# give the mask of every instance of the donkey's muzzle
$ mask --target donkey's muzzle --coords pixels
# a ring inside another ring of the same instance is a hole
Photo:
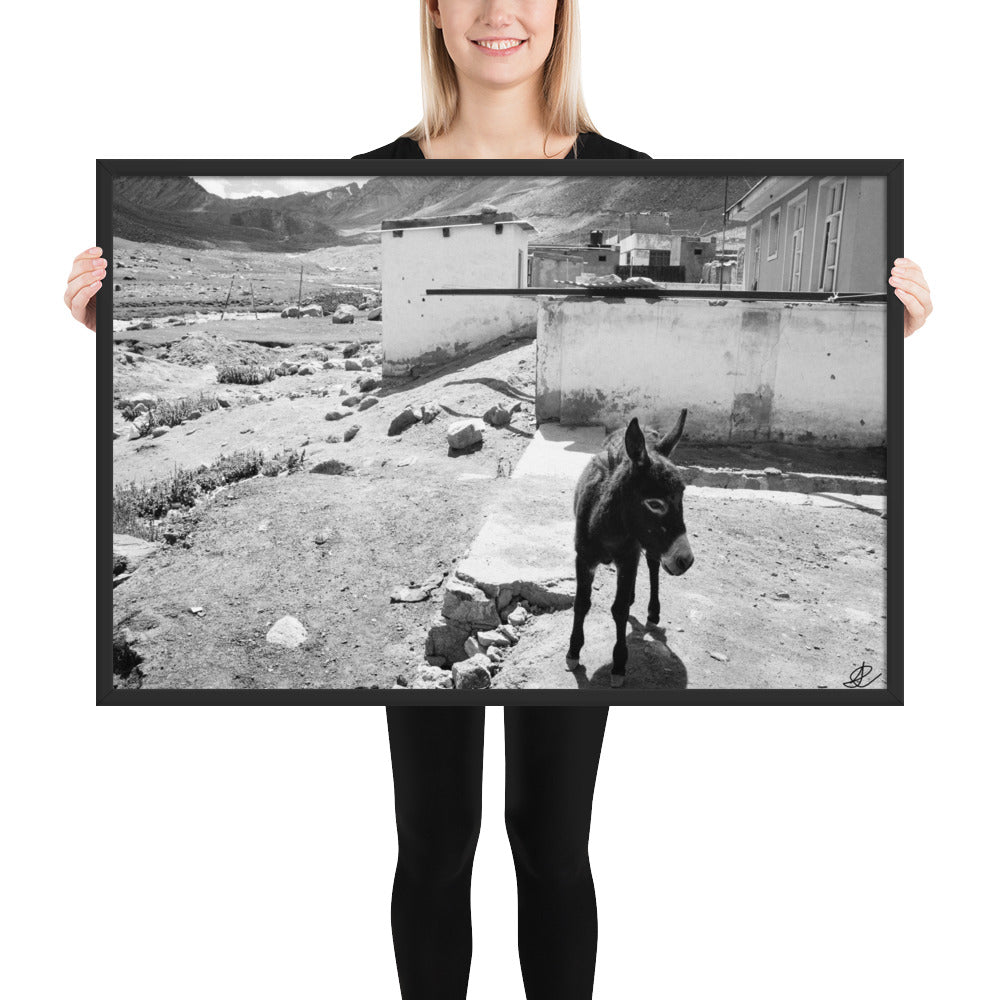
[[[669,575],[681,575],[687,571],[694,562],[694,557],[685,533],[681,534],[673,543],[668,550],[661,558],[661,565]]]

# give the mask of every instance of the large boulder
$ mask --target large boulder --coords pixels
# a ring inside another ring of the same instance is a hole
[[[300,310],[298,306],[291,306],[291,305],[284,308],[281,312],[280,317],[283,318],[297,318],[300,314]]]
[[[299,316],[304,317],[322,317],[324,314],[324,310],[321,304],[316,303],[301,307],[299,311]]]

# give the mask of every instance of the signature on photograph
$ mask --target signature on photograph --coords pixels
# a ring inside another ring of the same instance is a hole
[[[868,676],[875,668],[863,661],[861,665],[853,669],[847,681],[843,682],[843,686],[849,688],[864,688],[875,682],[878,678],[882,676],[881,672],[868,680]]]

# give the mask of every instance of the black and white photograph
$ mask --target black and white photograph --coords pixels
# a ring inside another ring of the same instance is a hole
[[[595,698],[676,699],[695,692],[871,694],[889,686],[888,595],[888,182],[887,174],[816,161],[813,173],[738,172],[675,172],[655,163],[496,174],[343,160],[331,174],[218,174],[209,163],[176,173],[167,160],[143,171],[110,164],[106,203],[113,354],[111,388],[112,644],[114,691],[331,692],[400,702],[463,697],[505,703],[544,694],[551,705]]]

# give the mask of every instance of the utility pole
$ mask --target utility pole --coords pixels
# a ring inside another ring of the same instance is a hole
[[[728,195],[728,174],[725,178],[723,219],[722,238],[722,253],[725,254],[726,223],[727,219]],[[724,264],[720,259],[720,291],[723,291],[724,271]]]
[[[231,277],[231,282],[225,303],[223,307],[221,319],[224,319],[226,309],[230,300],[233,286],[235,279],[235,274]]]
[[[299,316],[296,318],[300,318],[301,311],[302,297],[302,288],[304,265],[300,265],[300,278],[298,298],[298,304]]]

